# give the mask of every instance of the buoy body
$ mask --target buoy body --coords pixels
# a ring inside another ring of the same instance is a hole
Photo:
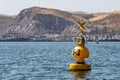
[[[75,71],[77,70],[82,71],[87,70],[91,70],[91,65],[90,64],[86,64],[84,59],[89,57],[89,53],[88,49],[83,45],[85,44],[79,44],[73,49],[72,53],[72,57],[75,58],[76,58],[76,63],[73,63],[69,65],[69,69]]]
[[[84,58],[88,58],[89,56],[89,52],[87,48],[82,44],[78,44],[73,50],[72,55],[73,58],[76,58],[76,63],[84,63],[84,61],[85,63]]]
[[[82,64],[72,63],[71,65],[70,63],[69,69],[72,71],[84,71],[91,70],[91,65],[89,64]]]

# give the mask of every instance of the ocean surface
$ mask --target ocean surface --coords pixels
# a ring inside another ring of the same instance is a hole
[[[86,59],[86,63],[91,64],[92,69],[89,71],[79,71],[73,72],[69,71],[69,64],[75,62],[75,59],[72,58],[71,53],[74,47],[75,47],[75,43],[73,42],[0,42],[0,80],[120,80],[120,42],[101,42],[98,44],[97,44],[93,42],[87,42],[89,43],[85,46],[89,49],[90,53],[90,55],[89,59]]]

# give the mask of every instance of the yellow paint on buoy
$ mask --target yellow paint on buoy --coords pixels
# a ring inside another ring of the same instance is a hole
[[[87,48],[82,44],[78,44],[74,49],[72,53],[72,57],[75,58],[76,58],[76,63],[74,63],[70,64],[69,69],[72,70],[81,70],[79,71],[86,70],[91,70],[91,65],[90,64],[86,64],[84,59],[89,57],[89,52]]]
[[[72,63],[71,65],[70,63],[69,69],[72,71],[77,71],[75,70],[82,71],[91,70],[91,65],[89,64],[82,64]]]
[[[89,53],[88,49],[83,45],[85,44],[77,44],[77,45],[74,49],[72,53],[72,57],[77,59],[76,62],[77,63],[82,62],[80,63],[84,62],[83,63],[85,62],[84,59],[84,58],[88,58],[89,57]]]

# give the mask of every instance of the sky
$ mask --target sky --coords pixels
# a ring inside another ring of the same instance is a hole
[[[0,0],[0,14],[16,15],[22,10],[26,8],[32,7],[35,6],[41,7],[50,8],[58,9],[66,11],[80,11],[92,13],[105,12],[109,12],[116,11],[120,10],[120,0]]]

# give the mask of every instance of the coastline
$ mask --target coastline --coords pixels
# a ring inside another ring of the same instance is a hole
[[[63,40],[59,41],[47,40],[0,40],[0,42],[74,42],[72,41],[67,41]],[[120,40],[99,40],[99,42],[120,42]],[[90,42],[94,42],[96,41],[90,40],[87,41]]]

